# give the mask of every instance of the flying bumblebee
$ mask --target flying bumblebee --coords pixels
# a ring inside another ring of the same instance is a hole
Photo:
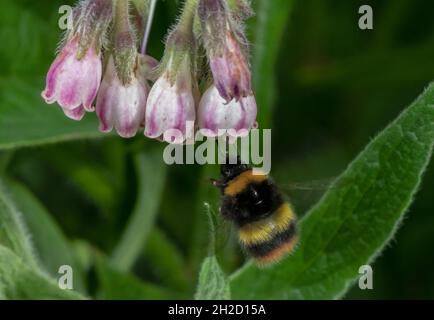
[[[268,175],[253,173],[252,167],[242,163],[238,156],[236,164],[230,164],[228,159],[225,164],[221,166],[221,180],[213,180],[213,184],[220,189],[222,194],[220,212],[225,219],[234,223],[238,230],[239,241],[243,247],[259,266],[266,266],[278,262],[294,249],[297,242],[296,216],[289,203],[284,200],[280,191]]]

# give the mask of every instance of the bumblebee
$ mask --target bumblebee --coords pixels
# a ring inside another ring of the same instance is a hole
[[[280,191],[268,175],[253,173],[252,167],[242,163],[238,156],[236,164],[230,164],[228,160],[221,168],[221,180],[213,180],[213,184],[220,189],[222,194],[220,211],[224,219],[233,222],[237,228],[239,240],[245,250],[255,261],[260,266],[266,266],[278,262],[294,249],[297,242],[296,216],[289,203],[285,201]]]

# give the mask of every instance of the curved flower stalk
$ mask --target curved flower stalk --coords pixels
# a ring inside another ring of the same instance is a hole
[[[230,103],[226,103],[225,99],[220,94],[218,90],[214,85],[206,91],[201,100],[198,111],[198,124],[202,134],[209,137],[216,137],[229,130],[229,134],[236,137],[239,136],[243,136],[257,126],[256,118],[257,114],[257,107],[255,97],[252,95],[237,100],[233,99]]]
[[[82,2],[74,11],[74,27],[67,35],[65,44],[48,71],[45,90],[42,92],[42,96],[48,104],[58,103],[68,117],[75,120],[81,120],[87,110],[90,112],[94,110],[92,104],[96,97],[100,84],[102,73],[101,51],[105,35],[112,16],[112,0],[88,0]]]

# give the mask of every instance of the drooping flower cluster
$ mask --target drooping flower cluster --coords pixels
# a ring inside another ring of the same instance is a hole
[[[87,112],[95,111],[100,121],[100,131],[109,132],[115,129],[119,135],[126,138],[133,137],[142,126],[147,137],[172,141],[166,138],[165,132],[176,130],[185,136],[188,122],[193,123],[196,129],[201,129],[205,136],[216,136],[223,130],[231,129],[236,132],[247,131],[256,125],[257,108],[251,82],[251,75],[248,59],[248,47],[242,29],[243,20],[251,15],[247,0],[185,0],[183,12],[177,24],[169,34],[161,63],[146,55],[144,51],[149,33],[151,14],[148,9],[151,0],[82,0],[73,12],[73,27],[66,35],[64,44],[47,74],[46,89],[41,94],[48,104],[58,103],[68,117],[75,120],[81,120]],[[199,70],[202,49],[207,58],[206,70]],[[213,77],[198,79],[197,74],[209,74]],[[205,91],[200,98],[199,82]],[[151,89],[150,81],[155,81]],[[149,27],[143,32],[146,23]],[[145,40],[139,40],[143,35]]]

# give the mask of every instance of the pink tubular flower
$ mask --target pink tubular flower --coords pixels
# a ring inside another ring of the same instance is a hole
[[[114,127],[121,137],[128,138],[135,136],[139,128],[144,123],[145,115],[147,94],[150,90],[145,78],[134,74],[129,84],[123,84],[117,74],[113,57],[111,56],[108,63],[107,69],[105,73],[97,99],[96,111],[100,121],[100,131],[105,132],[110,132]]]
[[[65,109],[63,109],[64,112],[67,117],[73,120],[80,121],[84,116],[86,112],[86,111],[83,106],[81,106],[71,110]]]
[[[195,122],[195,100],[193,92],[193,88],[192,77],[190,67],[190,58],[186,55],[178,73],[176,71],[175,79],[171,81],[170,71],[166,71],[156,82],[150,91],[147,104],[145,132],[146,136],[152,138],[163,138],[166,131],[173,130],[177,130],[185,136],[188,121]],[[174,141],[166,141],[170,143]]]
[[[94,48],[91,45],[82,58],[79,58],[79,42],[76,38],[72,38],[63,48],[60,53],[51,66],[46,79],[46,87],[42,94],[42,96],[48,104],[52,104],[56,102],[61,106],[67,116],[76,120],[80,120],[84,114],[84,110],[89,111],[93,111],[92,104],[97,94],[101,79],[102,71],[102,67],[100,55],[96,53]]]
[[[204,135],[212,137],[219,135],[219,130],[232,130],[236,133],[248,132],[252,128],[256,127],[257,123],[256,124],[257,107],[255,97],[252,95],[242,98],[238,101],[234,100],[227,104],[224,98],[222,98],[215,86],[211,86],[204,94],[200,103],[198,111],[198,125]]]
[[[233,99],[239,100],[252,94],[251,77],[251,72],[244,54],[241,49],[239,44],[230,30],[227,30],[226,33],[224,49],[221,55],[210,56],[210,65],[214,80],[214,82],[221,96],[228,102],[229,102]]]
[[[113,1],[109,0],[82,0],[73,10],[72,21],[73,19],[72,28],[66,34],[65,44],[51,66],[47,75],[45,90],[42,92],[42,96],[48,104],[58,103],[69,118],[76,120],[80,120],[84,115],[86,111],[92,112],[94,109],[92,104],[96,97],[100,84],[102,73],[101,51],[103,44],[112,16]]]
[[[233,15],[226,1],[222,0],[200,0],[198,12],[202,27],[202,36],[207,54],[215,85],[221,96],[229,103],[234,99],[238,101],[241,99],[252,95],[251,73],[248,61],[248,47],[247,47],[244,34],[240,27],[240,22]],[[248,4],[241,2],[239,8],[243,12],[242,16],[247,15]]]

